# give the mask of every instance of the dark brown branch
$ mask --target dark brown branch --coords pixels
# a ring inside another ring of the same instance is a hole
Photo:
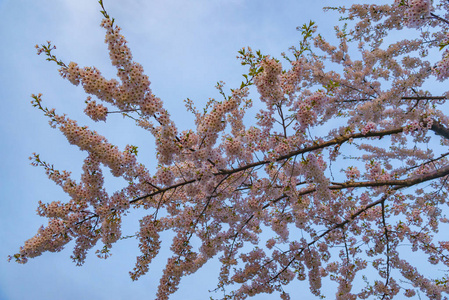
[[[407,179],[389,180],[376,180],[372,181],[352,182],[336,183],[329,186],[329,190],[339,190],[352,188],[373,187],[389,186],[396,190],[403,188],[408,187],[431,180],[443,177],[449,175],[449,164],[441,168],[428,173],[414,176]],[[316,191],[316,189],[313,185],[312,187],[307,188],[297,194],[299,196],[310,194]],[[274,203],[286,197],[286,194],[272,201]],[[263,206],[263,209],[269,207],[270,203]]]
[[[444,96],[417,96],[413,97],[401,97],[401,100],[439,100],[448,99]]]
[[[201,180],[201,178],[197,179],[194,179],[187,181],[182,182],[159,190],[155,192],[139,197],[130,201],[130,204],[134,203],[147,198],[150,197],[160,194],[175,188],[189,184]]]
[[[115,111],[109,111],[107,112],[108,114],[113,113],[120,113],[133,112],[141,110],[139,109],[128,109],[130,110]]]
[[[436,133],[436,134],[441,136],[447,139],[449,139],[449,129],[448,129],[442,125],[438,122],[434,120],[434,121],[431,128],[430,129]]]
[[[382,213],[382,222],[384,229],[384,231],[386,242],[385,241],[386,247],[386,260],[387,258],[386,265],[386,279],[385,286],[388,286],[390,277],[390,253],[389,242],[388,229],[386,224],[385,211],[385,203],[383,202],[381,203]],[[385,292],[382,297],[384,300],[387,295]]]
[[[359,133],[348,135],[340,136],[323,143],[318,143],[312,146],[297,150],[284,155],[277,158],[276,161],[279,161],[293,157],[297,155],[306,153],[311,152],[315,150],[343,143],[351,139],[365,138],[374,137],[380,137],[400,133],[404,130],[402,127],[393,129],[373,132],[365,134]],[[221,174],[221,175],[233,173],[241,171],[261,165],[267,164],[271,162],[270,160],[265,160],[263,161],[257,162],[250,164],[235,169],[225,170],[227,169],[221,170],[215,175]]]
[[[449,21],[433,13],[430,13],[431,16],[447,24],[449,24]]]
[[[427,164],[436,162],[437,161],[449,155],[449,152],[447,152],[440,155],[440,156],[434,159],[429,160],[422,163],[418,165],[413,166],[406,169],[405,170],[405,171],[409,171]]]
[[[358,133],[337,137],[328,141],[320,143],[291,152],[276,159],[276,161],[280,161],[302,154],[314,151],[315,150],[335,145],[339,145],[351,139],[378,137],[400,133],[404,130],[401,126],[398,128],[380,131],[370,132],[366,134]],[[387,185],[395,185],[408,186],[416,184],[421,179],[426,177],[420,176],[413,181],[409,181],[412,179],[402,180],[393,180],[369,182],[363,182],[359,183],[351,182],[344,183],[329,187],[331,189],[338,189],[354,187],[380,186]],[[266,164],[271,163],[271,160],[263,160],[233,169],[218,170],[220,171],[213,174],[215,175],[227,175],[240,172],[252,168]],[[201,178],[198,178],[176,184],[130,201],[130,204],[137,202],[146,198],[151,197],[174,188],[189,184],[201,180]],[[449,139],[449,130],[439,123],[434,121],[431,128],[435,133],[448,139]],[[446,167],[441,170],[441,172],[446,172]],[[434,173],[430,173],[424,176],[427,176]],[[446,175],[446,174],[439,176],[440,177]],[[424,179],[421,182],[429,179]]]

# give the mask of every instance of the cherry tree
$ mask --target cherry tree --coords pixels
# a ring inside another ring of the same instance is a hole
[[[92,120],[107,122],[110,113],[118,111],[154,136],[158,165],[154,173],[138,160],[138,147],[130,144],[121,150],[95,131],[44,105],[41,93],[33,96],[32,104],[49,118],[50,125],[63,133],[69,142],[87,154],[82,167],[83,173],[79,181],[72,179],[69,172],[57,170],[34,153],[31,164],[45,168],[47,175],[70,196],[67,202],[39,203],[38,214],[50,220],[10,258],[22,264],[46,251],[59,251],[74,239],[72,260],[82,266],[90,249],[95,248],[99,258],[107,258],[114,243],[122,239],[121,221],[132,207],[147,211],[135,235],[141,252],[130,275],[134,281],[146,273],[161,247],[160,232],[175,232],[171,245],[172,255],[166,263],[156,297],[165,300],[176,291],[182,277],[194,273],[214,257],[221,263],[217,289],[221,299],[243,299],[257,294],[277,292],[283,300],[291,298],[283,288],[291,282],[308,280],[312,295],[322,296],[322,280],[336,281],[335,299],[402,298],[421,293],[431,299],[443,299],[449,292],[449,240],[438,231],[447,228],[449,161],[449,117],[444,107],[449,92],[438,92],[437,81],[445,82],[449,76],[449,2],[441,0],[396,0],[387,5],[363,4],[328,9],[338,11],[345,22],[335,27],[338,44],[334,46],[322,36],[313,21],[298,28],[302,35],[300,43],[278,59],[247,47],[240,50],[238,58],[247,69],[240,86],[227,90],[222,82],[217,83],[220,99],[211,99],[203,110],[197,110],[190,99],[184,104],[195,120],[195,128],[183,130],[178,128],[161,100],[151,91],[149,78],[139,63],[134,62],[126,40],[99,0],[111,63],[117,70],[117,79],[106,79],[96,67],[81,67],[74,62],[66,63],[56,57],[50,42],[37,47],[37,52],[58,65],[61,76],[75,85],[81,85],[88,95],[85,112]],[[104,190],[104,168],[129,184],[111,195]],[[418,269],[408,254],[417,251],[434,273]],[[258,111],[254,122],[247,117],[252,107]],[[258,94],[255,101],[249,98],[250,91]]]

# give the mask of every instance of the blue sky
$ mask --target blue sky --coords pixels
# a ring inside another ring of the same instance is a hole
[[[122,149],[127,143],[139,146],[139,158],[151,169],[155,164],[152,137],[118,115],[109,117],[107,125],[94,123],[83,114],[85,95],[81,87],[74,87],[58,75],[57,66],[36,55],[35,45],[50,41],[58,47],[54,54],[66,63],[73,61],[82,66],[97,66],[107,77],[113,77],[115,73],[109,62],[103,29],[99,27],[101,16],[97,0],[0,0],[0,34],[2,41],[0,67],[0,89],[2,105],[1,129],[2,145],[0,152],[2,158],[0,214],[0,299],[14,300],[19,299],[153,299],[168,252],[170,234],[166,234],[165,250],[150,268],[150,273],[135,283],[130,280],[128,273],[133,267],[138,252],[137,243],[132,240],[123,240],[113,248],[113,256],[107,260],[98,260],[92,252],[83,267],[77,267],[70,261],[71,245],[60,253],[47,253],[22,265],[7,262],[7,255],[16,253],[25,240],[33,236],[40,225],[46,224],[47,220],[36,215],[37,202],[67,201],[68,197],[48,179],[42,169],[30,167],[28,158],[34,151],[58,169],[72,171],[73,178],[79,179],[84,154],[68,143],[59,131],[50,128],[45,117],[30,105],[31,93],[42,93],[45,106],[49,107],[97,130]],[[280,59],[280,53],[297,43],[300,37],[295,28],[312,19],[319,25],[319,30],[332,36],[332,28],[338,18],[334,12],[324,13],[321,8],[335,1],[201,0],[127,0],[103,0],[108,11],[122,29],[136,61],[142,64],[152,83],[152,91],[165,102],[166,107],[183,130],[193,126],[193,120],[185,113],[183,99],[190,98],[200,107],[211,97],[219,97],[214,85],[221,79],[230,87],[238,86],[245,70],[235,58],[239,49],[247,45]],[[182,279],[179,292],[170,299],[209,299],[208,290],[215,287],[219,264],[212,262],[195,275]],[[124,234],[134,234],[142,212],[132,212],[125,221]],[[106,186],[109,191],[124,183],[117,179],[109,178]],[[289,289],[304,289],[308,292],[307,286],[299,284]],[[272,299],[272,296],[260,296],[256,299]]]

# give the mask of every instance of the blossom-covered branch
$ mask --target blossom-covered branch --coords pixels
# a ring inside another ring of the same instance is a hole
[[[11,259],[24,263],[46,251],[61,251],[71,240],[75,240],[72,258],[80,266],[92,248],[100,258],[108,258],[114,244],[122,239],[121,221],[135,208],[146,212],[135,235],[141,252],[130,275],[134,281],[146,274],[152,261],[162,248],[161,232],[170,231],[175,234],[170,249],[172,253],[163,272],[156,299],[168,299],[177,289],[183,276],[193,274],[212,258],[221,262],[216,291],[221,299],[242,299],[262,293],[278,292],[282,299],[290,299],[287,284],[308,279],[312,295],[323,296],[323,280],[337,282],[336,299],[398,298],[424,294],[430,299],[441,299],[449,293],[448,271],[429,278],[408,259],[407,250],[418,251],[429,263],[429,268],[442,269],[449,267],[449,241],[437,232],[447,227],[449,162],[447,148],[449,144],[449,117],[446,103],[449,93],[436,85],[435,80],[445,83],[449,76],[449,1],[393,0],[388,4],[357,4],[326,9],[339,12],[346,23],[335,27],[338,45],[332,45],[312,21],[298,28],[302,37],[299,44],[290,48],[290,54],[282,53],[283,61],[247,47],[240,50],[238,58],[247,70],[239,87],[227,90],[223,81],[217,84],[220,100],[210,99],[203,111],[198,111],[191,100],[186,100],[186,109],[194,115],[195,127],[180,130],[161,100],[151,90],[149,76],[144,74],[143,66],[134,61],[125,37],[99,0],[111,64],[117,68],[117,78],[106,79],[96,67],[81,67],[75,62],[65,63],[54,55],[55,47],[49,42],[36,48],[59,66],[60,75],[75,85],[81,85],[87,94],[85,114],[94,121],[115,122],[114,114],[119,113],[154,136],[158,167],[150,171],[138,157],[138,147],[130,144],[121,150],[96,131],[44,106],[42,94],[34,95],[32,104],[49,118],[49,125],[60,130],[69,142],[87,154],[80,180],[72,179],[70,172],[58,170],[34,153],[32,165],[43,167],[47,175],[69,195],[66,202],[39,203],[38,214],[49,219],[48,225],[39,229]],[[114,176],[124,178],[128,184],[111,195],[105,191],[102,165]],[[398,40],[388,34],[397,30],[409,31]],[[255,87],[259,101],[249,99],[251,85]],[[256,109],[256,118],[252,123],[247,112]],[[433,91],[425,90],[426,82],[432,82]],[[429,55],[435,49],[442,51],[440,56]],[[362,280],[366,281],[364,286],[355,285]]]

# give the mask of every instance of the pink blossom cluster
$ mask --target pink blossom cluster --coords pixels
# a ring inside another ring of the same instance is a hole
[[[359,179],[361,174],[357,167],[351,166],[349,166],[345,171],[345,173],[348,179],[352,180]]]
[[[255,84],[260,95],[260,99],[265,102],[269,108],[274,104],[278,102],[283,100],[284,96],[280,84],[280,76],[282,71],[282,67],[281,63],[270,57],[266,57],[260,62],[260,66],[263,70],[254,80]]]
[[[231,131],[236,134],[245,129],[244,128],[243,124],[234,118],[240,115],[237,111],[243,100],[248,94],[248,87],[245,87],[231,91],[233,95],[221,102],[214,102],[211,111],[197,118],[196,122],[197,124],[197,131],[199,135],[204,137],[200,143],[209,150],[206,151],[211,161],[220,161],[224,158],[215,151],[211,149],[218,139],[220,132],[224,132],[228,123],[228,119],[231,126]]]
[[[102,136],[95,131],[91,131],[87,126],[80,127],[77,122],[66,117],[55,114],[54,109],[52,110],[41,108],[51,119],[50,124],[53,128],[59,127],[60,131],[64,134],[69,142],[70,143],[78,146],[80,150],[84,150],[91,153],[102,163],[109,167],[113,175],[118,176],[132,177],[135,176],[136,158],[132,151],[129,151],[129,147],[128,145],[124,152],[119,151],[117,146],[112,145]],[[39,101],[41,101],[39,97],[36,105],[40,105]]]
[[[449,77],[449,50],[447,49],[443,52],[442,58],[436,65],[433,70],[436,76],[439,81],[443,81]]]
[[[362,130],[363,131],[361,131],[363,135],[365,135],[370,132],[375,130],[377,126],[376,125],[375,123],[370,121],[371,122],[368,122]]]
[[[365,173],[366,178],[373,180],[386,180],[390,179],[390,174],[384,169],[380,163],[373,160],[368,163],[364,164],[367,171],[367,173]]]
[[[393,261],[396,267],[400,270],[402,275],[409,280],[413,280],[414,284],[430,298],[428,299],[442,299],[441,294],[442,290],[449,290],[445,285],[438,285],[433,282],[419,273],[416,268],[406,261],[397,257],[394,257]],[[407,290],[406,295],[414,296],[414,292]]]
[[[32,258],[41,255],[41,253],[46,251],[55,252],[62,250],[64,245],[72,239],[66,234],[65,227],[62,220],[54,219],[50,219],[47,227],[42,226],[34,237],[26,241],[24,245],[20,250],[20,254],[22,257],[22,261],[23,263],[27,262],[27,258]]]
[[[232,160],[233,157],[239,157],[243,149],[242,150],[242,145],[243,145],[239,139],[234,139],[231,137],[228,137],[224,143],[224,146],[226,150],[227,157]]]
[[[301,82],[301,79],[303,68],[302,66],[306,63],[304,59],[299,61],[292,61],[291,63],[292,67],[289,71],[282,74],[280,79],[282,87],[283,93],[287,95],[292,96],[297,92],[300,90],[301,86],[299,83]]]
[[[224,118],[225,114],[230,112],[238,106],[236,99],[232,98],[228,100],[221,103],[216,103],[213,108],[211,112],[204,117],[201,124],[198,129],[200,132],[209,133],[213,133],[218,132],[224,129],[225,122]]]
[[[63,76],[64,76],[74,85],[79,85],[81,76],[81,71],[77,63],[73,62],[70,62],[67,69],[63,69],[64,71]]]
[[[408,0],[407,8],[405,14],[407,26],[416,28],[424,24],[426,18],[430,17],[431,7],[431,0]]]
[[[157,178],[160,183],[166,186],[170,186],[173,182],[175,178],[175,176],[173,172],[168,168],[161,168],[157,171],[156,176]]]
[[[405,127],[404,128],[404,133],[407,134],[415,135],[418,133],[431,128],[433,123],[433,119],[431,117],[427,117],[421,121],[418,120],[408,121]]]
[[[140,105],[141,111],[144,115],[151,116],[152,116],[157,112],[161,111],[162,107],[162,104],[161,100],[154,95],[150,93],[147,93],[143,99]]]
[[[97,104],[95,100],[91,101],[91,97],[88,97],[86,101],[87,105],[84,111],[92,120],[97,121],[106,121],[106,117],[108,112],[107,108],[101,104]]]
[[[138,233],[140,242],[139,247],[142,251],[142,255],[137,258],[137,263],[132,273],[130,271],[131,279],[136,280],[141,276],[148,272],[149,268],[148,267],[154,257],[158,254],[160,247],[161,242],[160,241],[158,232],[156,228],[157,224],[151,216],[145,216],[140,222],[140,232]]]
[[[332,197],[330,192],[328,188],[329,186],[329,180],[324,174],[324,169],[327,167],[321,156],[317,158],[314,154],[309,154],[307,157],[306,166],[304,169],[306,179],[312,181],[316,186],[318,196],[314,198],[317,202],[325,200],[326,201],[330,200]]]
[[[323,113],[327,103],[329,100],[327,96],[322,92],[317,92],[307,97],[302,101],[298,101],[294,104],[293,108],[296,112],[296,119],[300,125],[298,129],[300,131],[304,131],[307,127],[315,125],[318,122],[317,117]]]

